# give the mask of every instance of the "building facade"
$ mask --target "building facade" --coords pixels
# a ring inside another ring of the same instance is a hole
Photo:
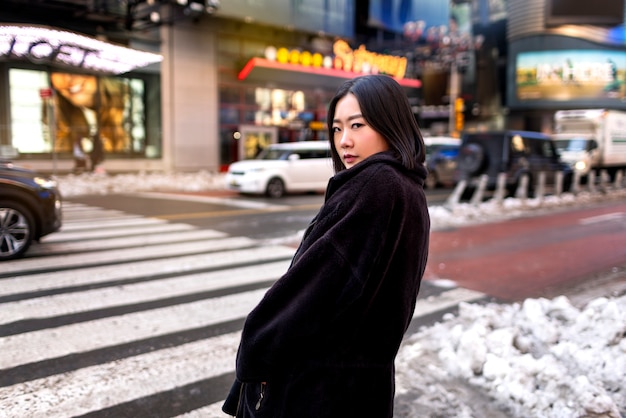
[[[52,2],[4,0],[0,20],[0,73],[0,154],[42,171],[63,173],[101,167],[108,172],[224,170],[232,161],[253,157],[267,143],[306,140],[326,140],[325,120],[327,104],[341,81],[366,73],[377,72],[392,75],[406,88],[417,118],[426,133],[458,135],[463,130],[514,128],[548,131],[553,111],[570,107],[623,107],[626,72],[623,19],[584,24],[558,10],[546,21],[551,0],[426,0],[358,1],[232,0],[170,0],[126,2],[130,8],[94,10],[95,4],[118,5],[124,2]],[[130,68],[96,67],[91,58],[111,56],[86,46],[92,40],[103,45],[123,45]],[[25,26],[85,35],[90,41],[77,49],[75,41],[51,42],[15,33]],[[613,87],[590,85],[582,74],[599,61],[608,84],[613,76]],[[556,56],[564,63],[587,63],[585,68],[545,62]],[[481,34],[485,42],[467,47],[461,40],[472,39]],[[423,24],[422,31],[407,33],[407,23]],[[68,5],[64,10],[42,9],[45,3]],[[431,30],[446,27],[439,38],[432,38]],[[456,29],[470,36],[451,37]],[[449,39],[461,39],[451,50]],[[42,6],[24,8],[24,1]],[[63,20],[63,27],[49,25]],[[141,60],[146,52],[152,60]]]
[[[27,13],[13,13],[0,38],[0,84],[5,94],[0,103],[0,144],[3,154],[27,166],[49,172],[83,171],[100,167],[109,172],[149,170],[174,171],[223,170],[233,161],[252,157],[267,143],[310,139],[325,140],[326,105],[341,81],[368,72],[386,73],[395,77],[412,94],[416,94],[420,81],[406,77],[406,58],[371,52],[364,47],[352,49],[349,42],[353,32],[353,1],[343,1],[321,7],[313,16],[310,9],[295,9],[301,2],[291,2],[291,7],[254,9],[258,3],[230,2],[209,13],[201,11],[190,19],[183,13],[168,24],[154,25],[144,32],[146,39],[126,39],[125,51],[135,58],[147,50],[159,58],[152,63],[114,72],[109,67],[97,68],[82,61],[71,63],[58,57],[70,56],[69,45],[80,50],[74,39],[68,41],[70,30],[41,24],[46,18],[34,19]],[[63,33],[62,41],[51,41],[42,34],[38,40],[22,33],[25,28]],[[95,34],[93,41],[103,50],[91,55],[106,56],[108,45],[115,45],[107,36]],[[40,44],[50,45],[48,55],[36,54]],[[28,53],[21,54],[16,46],[21,42]],[[172,4],[161,4],[161,15]],[[296,21],[300,29],[283,23]],[[338,28],[331,33],[323,30],[330,26]]]
[[[509,0],[508,13],[507,41],[508,45],[506,94],[508,111],[507,122],[510,127],[551,133],[553,129],[554,113],[559,110],[576,109],[611,109],[626,110],[626,39],[624,21],[625,8],[623,0],[600,0],[591,2],[580,0],[561,2],[554,0]]]

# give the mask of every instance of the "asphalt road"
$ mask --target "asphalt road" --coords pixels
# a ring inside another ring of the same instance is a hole
[[[65,223],[63,229],[34,245],[24,259],[4,262],[0,271],[0,347],[0,416],[62,418],[70,416],[115,417],[175,416],[179,418],[221,417],[220,408],[234,375],[234,359],[243,320],[269,287],[287,269],[299,237],[273,244],[271,238],[301,230],[320,206],[322,197],[306,195],[271,201],[223,195],[197,196],[142,194],[84,197],[64,201]],[[431,257],[408,335],[456,310],[461,302],[476,303],[496,299],[518,300],[528,295],[565,295],[582,299],[626,291],[624,241],[626,203],[612,202],[585,208],[561,210],[555,214],[432,232]],[[460,387],[451,387],[447,393],[465,393]],[[487,407],[478,409],[485,416],[490,415]]]
[[[626,264],[626,202],[611,202],[586,208],[575,208],[546,215],[527,217],[507,221],[434,232],[431,236],[430,255],[426,279],[450,279],[462,287],[483,292],[504,301],[519,301],[527,298],[546,297],[574,293],[575,289],[596,288],[601,295],[601,284],[608,284],[608,279],[615,280],[616,291],[626,291],[624,268]]]

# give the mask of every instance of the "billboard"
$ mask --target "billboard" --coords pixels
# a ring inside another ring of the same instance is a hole
[[[626,98],[626,51],[591,49],[586,50],[576,49],[550,50],[526,52],[520,52],[515,58],[515,101],[520,104],[534,104],[548,102],[562,102],[572,106],[575,102],[590,104],[596,103],[604,105],[614,103],[623,106],[623,102]]]

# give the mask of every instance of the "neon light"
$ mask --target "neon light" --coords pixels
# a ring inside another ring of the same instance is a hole
[[[11,58],[26,59],[38,63],[54,63],[108,73],[117,74],[123,73],[155,63],[162,61],[163,57],[161,55],[116,45],[75,33],[36,26],[0,25],[0,58]]]
[[[356,77],[364,74],[345,71],[341,69],[323,68],[309,66],[297,65],[272,61],[262,58],[257,57],[249,60],[238,75],[238,80],[245,80],[255,68],[269,69],[274,70],[280,70],[305,74],[321,76],[334,77],[347,79]],[[421,84],[420,80],[403,78],[403,79],[394,77],[399,84],[405,87],[420,88]]]

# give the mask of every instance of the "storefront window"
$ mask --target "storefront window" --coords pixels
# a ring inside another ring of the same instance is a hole
[[[235,106],[228,106],[222,105],[220,109],[220,124],[238,124],[240,121],[239,113],[239,109]]]
[[[155,146],[148,146],[146,96],[145,81],[137,78],[103,77],[91,75],[18,69],[9,69],[12,144],[21,154],[70,153],[76,157],[99,152],[101,160],[103,154],[138,155],[143,156]]]
[[[225,103],[240,104],[240,99],[239,88],[227,85],[221,85],[219,91],[220,99],[221,103]]]
[[[52,143],[49,131],[44,99],[40,95],[40,90],[49,88],[47,73],[39,71],[12,69],[9,73],[11,113],[12,146],[22,153],[31,153],[52,152]]]
[[[221,162],[223,166],[243,158],[250,158],[249,154],[231,144],[232,125],[240,124],[238,128],[244,125],[277,128],[277,142],[286,142],[312,140],[322,140],[326,139],[325,122],[327,104],[335,92],[321,89],[294,90],[245,85],[240,87],[230,84],[223,84],[220,88],[220,121],[222,134],[221,151]],[[235,97],[242,96],[238,102],[234,102]]]

